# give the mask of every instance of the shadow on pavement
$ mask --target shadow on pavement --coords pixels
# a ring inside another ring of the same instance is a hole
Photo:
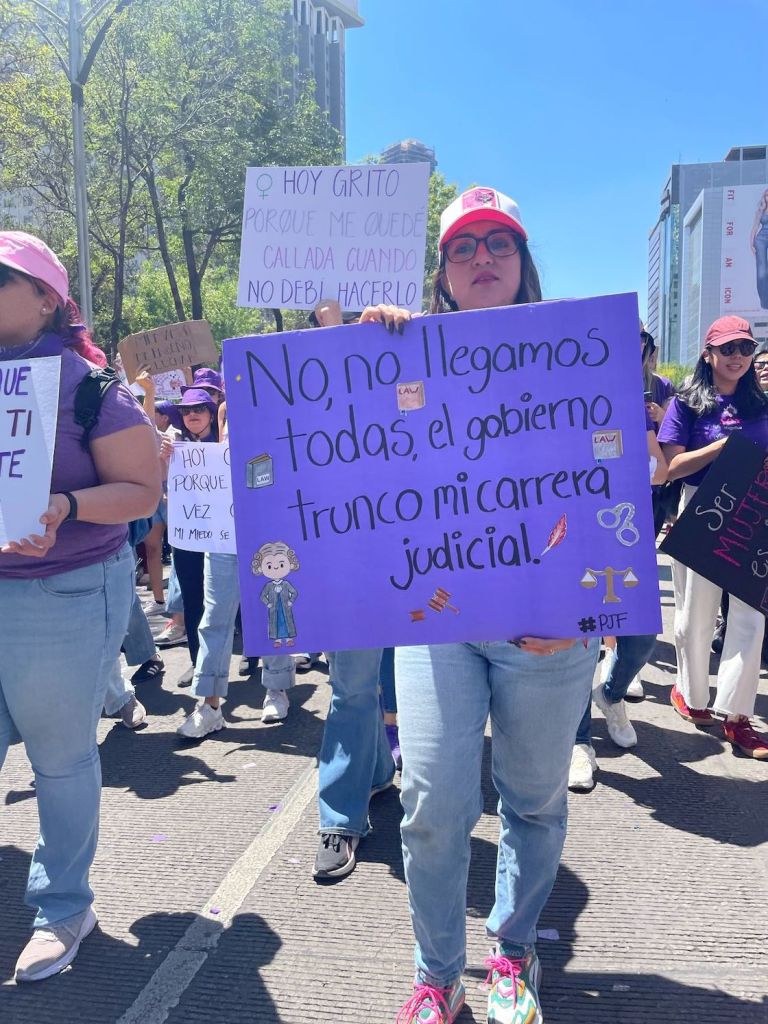
[[[655,1024],[718,1024],[731,1021],[741,1024],[766,1024],[768,1005],[748,1001],[723,991],[688,985],[657,974],[647,974],[567,970],[567,966],[573,957],[578,934],[578,917],[586,909],[589,899],[589,888],[573,871],[561,865],[553,892],[542,916],[540,928],[558,927],[560,937],[558,942],[539,940],[537,947],[543,968],[542,1000],[546,1024],[637,1024],[644,1022]],[[465,973],[468,980],[483,981],[486,973],[484,969],[471,967]],[[643,935],[638,933],[638,943],[643,944]],[[605,942],[610,942],[610,935],[605,933]],[[670,963],[670,974],[674,974],[674,965]]]
[[[3,925],[0,931],[0,1020],[5,1024],[29,1024],[43,1020],[72,1024],[81,1019],[113,1024],[131,1006],[162,962],[200,915],[193,913],[151,913],[137,920],[130,928],[131,940],[124,941],[105,934],[99,927],[86,939],[70,969],[42,982],[18,986],[9,982],[13,975],[15,962],[30,933],[32,913],[22,902],[30,856],[15,847],[0,847],[2,871],[0,891],[3,907]],[[258,914],[242,914],[235,917],[230,927],[221,932],[216,949],[206,965],[216,963],[215,971],[201,970],[181,999],[185,1012],[172,1011],[169,1020],[207,1022],[214,1019],[221,1024],[242,1019],[243,1007],[247,1007],[247,1020],[277,1022],[279,1017],[259,970],[273,959],[282,942]],[[98,1017],[94,1017],[94,1005],[98,1006]],[[210,985],[216,987],[208,993],[204,990]]]
[[[238,727],[237,732],[225,729],[197,741],[189,741],[177,736],[174,730],[133,732],[116,722],[100,746],[103,786],[132,791],[139,799],[154,800],[171,796],[183,787],[208,782],[235,782],[238,775],[219,772],[205,755],[216,744],[226,743],[231,748],[226,755],[244,751],[283,753],[305,757],[312,757],[319,747],[324,725],[314,712],[302,707],[313,695],[314,685],[300,684],[290,690],[291,712],[285,722],[261,726],[259,712],[253,711],[254,728]],[[225,720],[236,723],[249,720],[242,715],[244,691],[248,684],[234,684],[224,711]],[[153,702],[147,698],[148,713],[154,714]],[[263,697],[263,690],[259,687],[259,706]],[[144,702],[144,689],[138,692]]]

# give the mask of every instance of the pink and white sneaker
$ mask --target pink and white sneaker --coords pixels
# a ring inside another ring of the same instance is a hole
[[[465,987],[459,978],[450,987],[440,988],[416,982],[414,986],[413,994],[400,1010],[396,1019],[396,1024],[453,1024],[461,1011],[465,1001]]]

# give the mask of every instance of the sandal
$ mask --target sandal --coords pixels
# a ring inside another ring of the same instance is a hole
[[[151,680],[164,673],[165,669],[164,663],[160,655],[156,655],[141,665],[131,677],[131,683],[141,683]]]

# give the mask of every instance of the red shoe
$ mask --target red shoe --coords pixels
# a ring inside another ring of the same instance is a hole
[[[717,721],[708,709],[694,709],[689,707],[677,687],[673,686],[671,690],[670,697],[671,704],[674,710],[685,720],[692,723],[697,726],[710,727],[716,725]]]
[[[755,731],[747,717],[742,717],[735,721],[726,721],[723,725],[725,738],[738,750],[747,757],[763,760],[768,760],[768,742],[760,734]]]

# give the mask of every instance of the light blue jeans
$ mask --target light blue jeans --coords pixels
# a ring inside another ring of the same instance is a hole
[[[537,921],[554,883],[566,833],[568,771],[577,726],[589,694],[599,648],[597,639],[550,656],[535,656],[505,642],[408,647],[396,650],[396,682],[403,769],[402,782],[404,866],[416,943],[415,962],[421,981],[446,987],[461,975],[466,963],[466,896],[472,831],[482,812],[481,773],[485,726],[490,714],[492,730],[492,777],[499,799],[500,833],[494,906],[487,922],[488,935],[512,946],[531,946],[535,941]]]
[[[127,625],[133,590],[133,557],[128,546],[104,562],[41,579],[0,579],[0,767],[11,742],[21,737],[34,772],[41,836],[33,856],[25,901],[37,911],[34,927],[56,924],[84,911],[94,899],[87,877],[97,846],[101,774],[95,731],[104,702],[108,671],[117,661]]]
[[[395,768],[384,725],[378,695],[382,648],[334,652],[330,654],[329,666],[332,698],[325,724],[319,759],[319,803],[320,833],[328,832],[344,835],[366,836],[370,830],[368,807],[372,788],[385,784],[393,778]]]
[[[237,556],[232,554],[206,553],[204,561],[204,613],[198,629],[199,650],[195,666],[192,691],[197,696],[227,698],[235,623],[240,597]],[[295,684],[295,663],[290,655],[273,655],[262,657],[262,683],[266,689],[288,689]]]
[[[130,666],[143,664],[157,654],[157,648],[135,587],[129,617],[128,628],[122,644],[126,662]],[[107,675],[107,688],[105,696],[104,710],[107,716],[116,715],[135,694],[135,689],[132,683],[122,675],[119,657],[109,669]]]
[[[181,591],[173,562],[170,569],[165,605],[167,614],[182,614],[184,610]]]

